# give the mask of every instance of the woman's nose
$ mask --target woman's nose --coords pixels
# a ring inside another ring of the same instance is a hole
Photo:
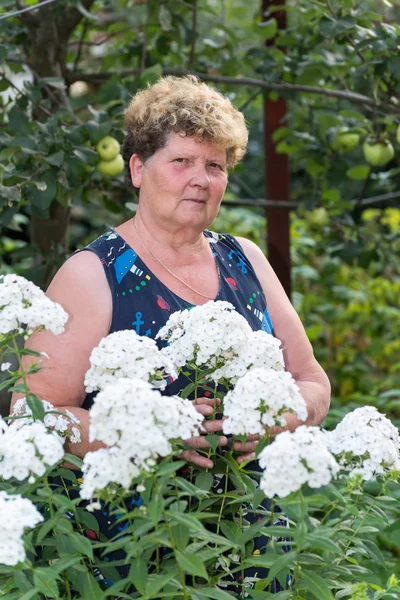
[[[202,187],[208,187],[210,183],[210,177],[206,165],[199,165],[194,166],[194,171],[192,174],[191,185]]]

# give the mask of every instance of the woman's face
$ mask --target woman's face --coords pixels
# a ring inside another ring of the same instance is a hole
[[[197,142],[195,138],[173,133],[165,146],[159,149],[144,164],[135,154],[130,160],[133,186],[140,188],[139,198],[142,208],[151,212],[153,217],[169,226],[198,228],[200,231],[210,225],[216,216],[227,185],[226,151],[205,142]]]

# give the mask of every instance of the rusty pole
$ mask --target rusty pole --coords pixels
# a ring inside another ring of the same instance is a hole
[[[284,154],[277,154],[273,136],[274,131],[285,124],[287,105],[285,98],[280,97],[276,100],[264,98],[264,146],[265,168],[265,182],[266,199],[272,198],[276,200],[286,201],[290,196],[290,177],[288,156]],[[291,269],[290,246],[290,209],[266,207],[265,212],[267,220],[267,255],[272,266],[289,297],[291,296]],[[266,12],[272,6],[280,6],[285,4],[285,0],[262,0],[262,19],[267,21]],[[282,10],[272,13],[277,20],[279,29],[286,29],[286,11]],[[267,40],[266,45],[274,44],[273,40]]]

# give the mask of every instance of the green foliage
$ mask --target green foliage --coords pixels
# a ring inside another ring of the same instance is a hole
[[[359,403],[372,403],[396,421],[400,419],[398,404],[400,393],[400,346],[398,335],[400,324],[400,311],[399,307],[400,287],[399,253],[400,209],[388,208],[383,210],[371,209],[364,211],[361,221],[356,228],[351,218],[327,213],[322,223],[314,218],[312,212],[292,220],[291,234],[294,283],[293,302],[301,318],[318,359],[330,377],[334,394],[347,409]],[[213,226],[214,230],[247,236],[263,247],[264,218],[249,209],[222,209]],[[331,414],[332,423],[336,421],[341,412]]]

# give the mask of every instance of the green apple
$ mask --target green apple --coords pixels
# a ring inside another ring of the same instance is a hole
[[[324,207],[319,207],[314,209],[308,213],[306,219],[312,226],[319,227],[323,227],[329,224],[329,215],[327,211]]]
[[[364,156],[367,162],[373,166],[384,166],[391,161],[395,154],[394,149],[392,145],[388,140],[382,141],[366,140],[363,145],[363,150]]]
[[[123,158],[121,154],[117,154],[117,156],[112,160],[103,160],[98,163],[97,168],[100,173],[105,176],[112,177],[118,176],[119,174],[123,172],[124,168],[124,163]]]
[[[360,136],[358,133],[348,129],[349,128],[341,128],[336,134],[333,140],[332,145],[333,149],[339,152],[348,152],[352,150],[359,144],[360,140]]]
[[[399,143],[400,145],[400,125],[398,125],[396,132],[396,139],[397,143]]]
[[[97,152],[99,153],[100,157],[103,161],[111,161],[116,158],[120,151],[120,145],[118,141],[114,137],[110,136],[106,136],[100,140],[96,147]]]

